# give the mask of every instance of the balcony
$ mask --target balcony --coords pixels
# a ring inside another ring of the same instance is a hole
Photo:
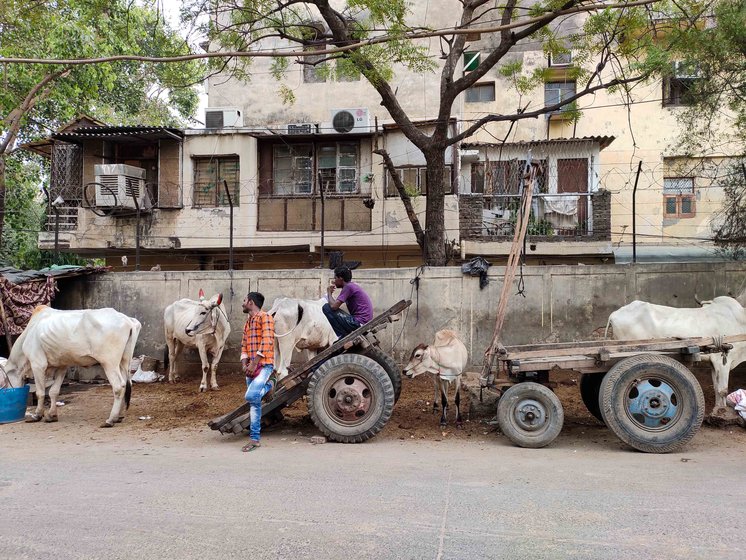
[[[527,231],[527,237],[534,240],[551,241],[602,241],[610,239],[610,195],[607,191],[603,190],[593,193],[535,194],[532,199],[532,209]],[[489,241],[507,241],[514,236],[517,216],[520,206],[520,195],[490,195],[472,194],[460,196],[460,228],[462,237],[466,239]]]

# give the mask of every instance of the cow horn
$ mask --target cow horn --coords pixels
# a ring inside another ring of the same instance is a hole
[[[219,306],[221,304],[223,296],[221,292],[220,294],[219,292],[216,304],[217,305]]]
[[[703,302],[699,300],[695,292],[694,296],[695,302],[700,306],[704,305],[703,304]]]
[[[198,295],[199,300],[202,301],[205,299],[205,295],[203,289],[200,289]]]

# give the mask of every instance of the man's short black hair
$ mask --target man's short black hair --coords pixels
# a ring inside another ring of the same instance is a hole
[[[265,300],[264,295],[258,292],[249,292],[246,297],[250,300],[252,301],[261,309],[264,303]]]
[[[346,266],[341,266],[334,269],[334,273],[336,277],[340,277],[343,281],[347,283],[351,281],[352,277],[352,273],[350,269]]]

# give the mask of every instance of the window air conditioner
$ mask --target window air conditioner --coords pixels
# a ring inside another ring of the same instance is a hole
[[[316,123],[291,123],[286,126],[286,131],[287,135],[308,135],[317,133],[317,127]]]
[[[334,134],[357,132],[370,132],[370,117],[368,108],[354,108],[350,109],[336,109],[331,111],[331,122],[322,124],[321,133]]]
[[[136,208],[134,196],[140,208],[144,207],[146,190],[145,185],[146,170],[144,169],[124,164],[99,164],[94,166],[95,178],[95,199],[97,207],[105,207]]]
[[[232,107],[218,107],[214,108],[205,108],[205,128],[212,129],[217,129],[235,127],[243,127],[243,122],[242,113],[240,109]]]

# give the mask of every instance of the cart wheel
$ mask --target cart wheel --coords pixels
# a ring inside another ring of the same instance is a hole
[[[702,424],[704,413],[704,397],[701,387],[691,372],[684,366],[675,360],[666,356],[651,354],[645,354],[628,358],[615,364],[605,376],[601,385],[600,398],[601,412],[605,422],[620,439],[637,450],[654,453],[666,453],[674,450],[691,440]]]
[[[596,374],[582,374],[579,387],[581,397],[588,411],[603,424],[604,420],[601,414],[601,410],[599,402],[600,389],[604,376],[601,372]]]
[[[333,357],[322,364],[312,376],[307,389],[308,407],[310,415],[315,425],[330,439],[343,443],[354,443],[366,441],[378,433],[390,419],[394,404],[394,388],[384,368],[371,358],[358,354],[348,353]]]
[[[551,390],[544,386],[533,382],[523,382],[508,388],[499,399],[497,409],[497,417],[500,429],[512,442],[521,447],[534,448],[541,448],[551,443],[559,434],[563,425],[564,415],[562,406],[558,398]]]
[[[402,382],[401,377],[401,371],[392,357],[383,351],[379,347],[371,346],[366,350],[362,354],[372,359],[382,366],[390,378],[394,391],[395,404],[398,401],[401,393]]]

